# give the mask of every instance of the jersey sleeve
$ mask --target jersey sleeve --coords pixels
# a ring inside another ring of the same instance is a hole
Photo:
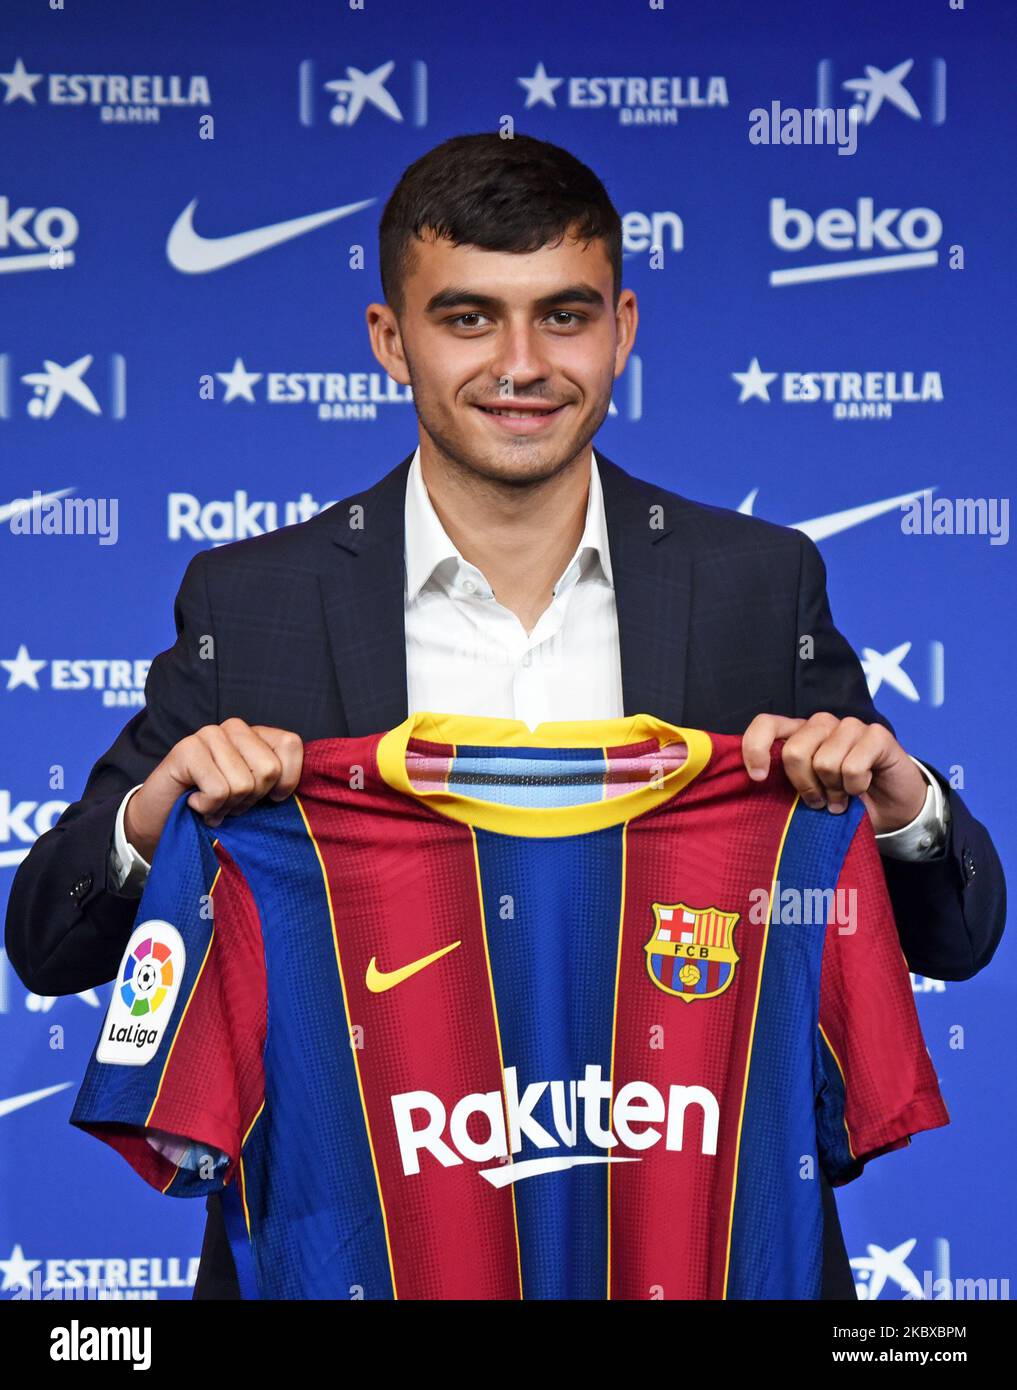
[[[868,816],[863,814],[844,858],[824,943],[815,1056],[817,1123],[820,1161],[833,1187],[857,1178],[867,1160],[909,1144],[911,1135],[950,1123],[919,1023],[908,968],[900,944],[882,864]]]
[[[232,1180],[246,1139],[264,1103],[263,1059],[267,1014],[264,948],[256,904],[244,874],[203,820],[186,805],[187,792],[175,804],[159,842],[103,1025],[72,1112],[71,1123],[111,1145],[154,1188],[174,1196],[201,1196],[221,1189]]]

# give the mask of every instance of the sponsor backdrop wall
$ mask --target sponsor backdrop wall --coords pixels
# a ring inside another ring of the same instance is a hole
[[[639,339],[597,443],[622,466],[692,497],[809,530],[827,562],[834,616],[864,660],[875,699],[908,750],[952,775],[1012,866],[1013,645],[1005,618],[1014,578],[1007,512],[1013,454],[1013,132],[1014,12],[1011,4],[908,0],[816,6],[804,0],[557,4],[343,3],[138,5],[112,0],[55,12],[26,0],[7,0],[0,23],[0,503],[3,521],[41,529],[48,498],[92,499],[90,534],[1,534],[0,681],[5,749],[0,790],[0,873],[6,886],[31,844],[80,793],[91,765],[142,703],[147,662],[174,640],[172,597],[194,551],[299,520],[382,475],[416,445],[413,401],[380,370],[368,347],[363,309],[381,296],[375,236],[382,205],[403,168],[427,148],[454,134],[509,127],[563,144],[598,170],[625,221],[625,282],[640,299]],[[62,1289],[86,1277],[120,1277],[127,1297],[189,1297],[197,1265],[205,1207],[153,1194],[110,1149],[68,1127],[68,1115],[111,985],[56,1000],[30,995],[0,955],[0,1298],[36,1275]],[[953,1123],[878,1161],[838,1198],[861,1298],[948,1292],[935,1278],[1012,1280],[1014,960],[1007,944],[973,982],[914,981],[919,1011]],[[841,112],[832,144],[794,142],[819,104]],[[922,503],[912,535],[900,502]]]

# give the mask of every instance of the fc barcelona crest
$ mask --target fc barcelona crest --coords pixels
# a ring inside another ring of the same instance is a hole
[[[733,930],[740,914],[721,911],[714,907],[695,909],[683,903],[663,904],[654,902],[652,906],[654,917],[654,932],[645,946],[648,971],[651,979],[658,988],[687,1002],[716,997],[731,984],[739,958],[732,941]]]

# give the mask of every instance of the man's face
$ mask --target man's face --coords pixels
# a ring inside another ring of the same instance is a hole
[[[568,236],[557,246],[526,254],[492,252],[431,237],[414,245],[414,266],[404,282],[405,307],[399,322],[388,305],[370,305],[367,314],[375,354],[393,379],[412,386],[423,442],[469,471],[508,482],[525,483],[552,476],[584,451],[608,412],[613,381],[625,367],[638,321],[634,293],[622,291],[617,310],[612,308],[613,275],[606,249],[599,239],[585,245]]]

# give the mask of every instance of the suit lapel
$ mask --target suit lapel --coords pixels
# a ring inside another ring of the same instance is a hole
[[[404,513],[406,480],[413,453],[369,490],[337,504],[329,556],[320,575],[325,619],[348,737],[389,730],[408,716],[404,613]],[[617,608],[625,715],[647,712],[674,723],[681,723],[685,680],[692,565],[687,547],[679,547],[675,531],[679,500],[626,473],[597,450],[606,514]]]
[[[679,501],[674,495],[634,478],[596,450],[604,498],[617,609],[625,715],[647,712],[675,724],[681,723],[684,698],[688,633],[691,599],[692,563],[687,544],[679,546],[677,533]]]
[[[325,619],[344,717],[346,735],[355,737],[391,729],[408,717],[404,608],[404,516],[406,481],[412,453],[369,490],[337,504],[330,552],[320,575]]]

